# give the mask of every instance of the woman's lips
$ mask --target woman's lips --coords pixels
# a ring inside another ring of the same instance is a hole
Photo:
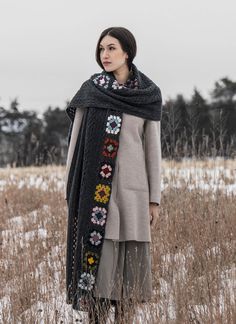
[[[103,65],[107,65],[111,64],[111,62],[104,62]]]

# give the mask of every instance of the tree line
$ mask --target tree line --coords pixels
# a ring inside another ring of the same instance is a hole
[[[49,106],[42,116],[33,111],[20,111],[18,108],[19,102],[16,99],[11,102],[9,109],[5,109],[4,107],[0,107],[0,167],[8,165],[17,167],[34,165],[38,166],[52,164],[56,164],[58,165],[65,164],[67,152],[67,139],[70,122],[65,113],[65,109],[60,109],[59,107],[53,108]]]
[[[180,93],[174,100],[171,99],[166,102],[163,110],[162,123],[162,149],[164,158],[172,158],[195,157],[199,158],[220,156],[228,158],[234,158],[236,153],[236,83],[227,78],[223,78],[219,81],[215,82],[214,89],[210,92],[211,101],[207,102],[195,87],[190,100],[186,100]]]
[[[211,93],[211,101],[207,102],[195,87],[193,93],[189,100],[185,99],[183,95],[179,94],[173,99],[168,99],[163,106],[161,130],[162,154],[164,158],[169,158],[180,159],[184,157],[195,157],[200,158],[221,156],[228,158],[234,158],[236,154],[236,83],[228,78],[223,78],[214,83],[214,87]],[[70,122],[65,112],[68,101],[63,109],[59,107],[53,108],[50,105],[41,116],[34,111],[19,110],[19,101],[15,98],[11,103],[9,108],[0,107],[0,167],[9,165],[18,167],[35,165],[38,166],[52,164],[65,164],[66,160],[67,152],[68,133]]]

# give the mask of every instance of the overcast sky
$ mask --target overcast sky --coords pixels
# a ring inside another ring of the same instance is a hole
[[[203,96],[208,99],[215,82],[221,78],[227,76],[236,82],[236,43],[235,39],[236,23],[236,0],[162,0],[131,1],[124,0],[114,1],[102,0],[98,1],[60,0],[0,0],[0,105],[5,107],[9,106],[11,100],[17,97],[20,104],[20,109],[33,109],[42,113],[49,105],[64,108],[66,99],[70,101],[83,82],[87,80],[91,74],[102,71],[95,61],[95,46],[100,33],[106,28],[112,26],[122,26],[128,28],[136,38],[138,51],[134,62],[139,69],[153,80],[161,88],[164,101],[170,97],[175,97],[177,93],[181,93],[189,99],[195,86],[199,89]]]

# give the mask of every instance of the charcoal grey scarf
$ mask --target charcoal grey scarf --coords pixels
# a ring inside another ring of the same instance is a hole
[[[105,232],[108,206],[112,188],[112,180],[115,168],[116,157],[119,147],[119,136],[121,131],[123,112],[143,118],[157,121],[161,119],[162,98],[160,89],[156,84],[132,64],[128,80],[122,86],[118,83],[112,72],[103,71],[92,75],[88,80],[84,82],[65,110],[71,121],[68,138],[69,145],[76,108],[87,108],[84,112],[69,172],[67,184],[68,222],[67,237],[66,281],[67,295],[67,303],[72,304],[74,309],[81,310],[81,300],[90,299],[96,282],[96,278]]]

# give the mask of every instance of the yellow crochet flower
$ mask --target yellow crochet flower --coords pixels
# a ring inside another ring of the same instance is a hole
[[[102,184],[98,184],[96,187],[95,195],[94,199],[99,202],[106,203],[109,199],[110,192],[111,190],[110,186]]]
[[[92,265],[95,261],[93,257],[92,256],[87,259],[89,264]]]

